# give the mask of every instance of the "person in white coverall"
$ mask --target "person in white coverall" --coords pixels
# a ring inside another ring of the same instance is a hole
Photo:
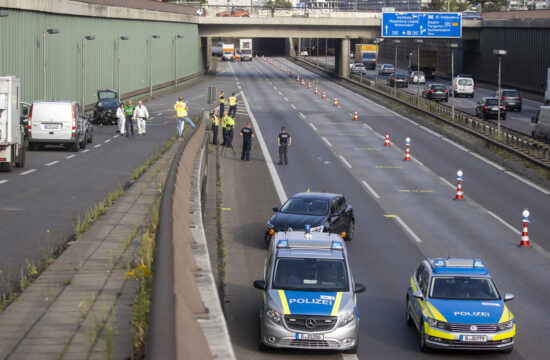
[[[142,101],[139,101],[137,106],[134,111],[133,119],[137,121],[138,131],[139,136],[143,136],[146,132],[146,123],[145,121],[149,119],[149,114],[147,108],[143,105]]]
[[[125,134],[125,126],[126,118],[124,109],[124,105],[125,104],[121,103],[119,108],[117,108],[116,116],[118,121],[118,125],[120,134],[123,135]]]

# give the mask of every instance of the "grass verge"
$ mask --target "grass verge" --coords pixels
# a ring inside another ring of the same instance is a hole
[[[222,199],[222,188],[221,163],[218,151],[215,148],[216,156],[216,222],[217,234],[216,239],[218,282],[218,292],[223,310],[225,302],[225,264],[226,266],[225,257],[225,240],[223,232],[222,215],[222,208],[223,204]]]

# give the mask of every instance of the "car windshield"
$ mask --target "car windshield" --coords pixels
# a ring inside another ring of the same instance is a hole
[[[465,300],[500,300],[500,296],[492,280],[493,279],[483,277],[479,278],[471,277],[458,277],[434,277],[432,281],[429,293],[429,298],[440,299]]]
[[[471,79],[460,79],[458,82],[459,85],[472,85],[473,83]]]
[[[375,58],[375,54],[373,53],[366,53],[362,54],[362,60],[369,59],[373,59]]]
[[[328,214],[328,208],[329,208],[327,200],[317,199],[291,198],[283,205],[280,211],[281,213],[298,214],[307,215],[320,216]]]
[[[247,55],[251,54],[251,50],[245,49],[240,51],[242,52],[241,53],[245,55]]]
[[[343,259],[327,259],[305,258],[279,258],[276,262],[274,272],[272,287],[274,289],[304,291],[302,290],[315,291],[335,291],[342,292],[349,291],[349,286],[347,270]]]
[[[498,99],[487,99],[486,101],[486,105],[493,106],[498,106]]]
[[[407,77],[406,75],[402,74],[397,74],[396,78],[399,79],[406,79]]]
[[[412,74],[413,76],[417,76],[424,77],[425,75],[422,71],[418,72],[414,71]]]
[[[232,52],[230,51],[226,51],[223,53],[227,55],[228,54],[232,54]]]
[[[502,94],[503,97],[520,97],[519,92],[514,90],[515,91],[503,91]]]
[[[431,87],[432,89],[437,91],[438,90],[446,90],[445,86],[441,85],[432,85]]]
[[[392,65],[384,65],[382,66],[386,69],[394,69],[394,66]]]
[[[116,93],[111,91],[100,91],[99,94],[99,98],[102,99],[115,99],[116,97]]]

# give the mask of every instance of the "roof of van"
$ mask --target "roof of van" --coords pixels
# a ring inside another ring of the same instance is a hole
[[[77,101],[63,100],[35,100],[34,99],[33,104],[38,103],[48,103],[65,104],[73,104],[77,103]]]

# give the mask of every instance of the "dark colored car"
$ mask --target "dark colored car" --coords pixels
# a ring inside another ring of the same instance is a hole
[[[346,233],[345,240],[352,240],[354,232],[354,220],[353,209],[351,205],[347,203],[343,195],[330,193],[306,192],[296,194],[291,197],[283,204],[281,208],[275,207],[273,209],[276,213],[267,223],[267,227],[265,235],[265,239],[269,243],[272,231],[304,230],[308,224],[311,231],[315,231],[335,233]]]
[[[447,102],[448,100],[448,94],[449,96],[448,90],[445,85],[441,84],[428,84],[424,89],[422,93],[422,97],[424,97],[427,99],[437,101],[443,101]]]
[[[507,111],[513,111],[517,109],[520,113],[522,109],[522,98],[518,90],[510,89],[501,89],[501,104],[505,105]],[[496,92],[495,97],[499,95]]]
[[[498,109],[498,97],[483,97],[478,103],[476,107],[476,115],[484,119],[488,119],[492,118],[497,119]],[[500,112],[500,116],[501,120],[506,120],[506,108],[501,101]]]
[[[395,81],[395,86],[397,87],[401,87],[408,88],[408,76],[403,74],[395,73],[391,73],[387,81],[387,85],[393,87]]]
[[[104,125],[117,123],[116,113],[118,108],[120,107],[120,103],[118,99],[118,94],[116,91],[107,89],[97,90],[98,100],[94,109],[93,116],[93,120],[95,124]]]

